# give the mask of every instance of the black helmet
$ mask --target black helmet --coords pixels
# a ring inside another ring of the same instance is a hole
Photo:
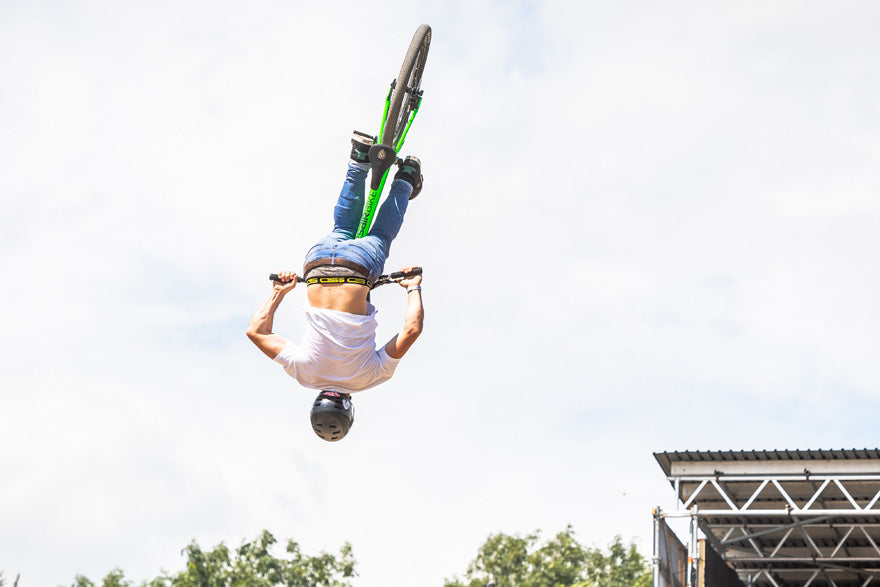
[[[315,400],[311,412],[311,421],[312,427],[316,434],[324,440],[332,442],[337,441],[345,437],[354,421],[354,410],[349,394],[331,391],[322,391]]]

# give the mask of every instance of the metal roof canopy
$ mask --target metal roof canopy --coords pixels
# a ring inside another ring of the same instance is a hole
[[[655,457],[675,490],[679,500],[679,511],[672,513],[658,513],[654,516],[687,516],[693,519],[692,543],[698,526],[712,545],[747,584],[779,587],[823,584],[842,587],[880,585],[880,449],[855,450],[694,451],[654,453]]]

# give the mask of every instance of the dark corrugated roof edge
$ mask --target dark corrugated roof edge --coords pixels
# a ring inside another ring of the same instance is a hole
[[[828,450],[824,449],[764,450],[695,451],[654,452],[654,457],[663,469],[666,475],[670,475],[672,462],[741,461],[782,461],[799,460],[803,461],[830,460],[857,460],[880,459],[880,449],[866,449],[846,449]]]

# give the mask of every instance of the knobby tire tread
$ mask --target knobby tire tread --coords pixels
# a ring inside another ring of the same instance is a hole
[[[431,38],[431,29],[429,25],[424,24],[419,26],[414,35],[397,78],[397,82],[393,91],[383,132],[382,143],[391,146],[395,146],[398,138],[398,133],[404,125],[399,124],[400,112],[405,97],[408,84],[415,68],[417,67],[415,85],[419,87]]]

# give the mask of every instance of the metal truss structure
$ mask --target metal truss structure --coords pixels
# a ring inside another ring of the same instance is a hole
[[[855,587],[880,586],[880,450],[684,452],[658,453],[654,455],[675,490],[679,507],[671,512],[655,511],[655,525],[665,518],[690,517],[688,586],[695,585],[699,533],[717,551],[745,584],[767,587],[806,587],[812,585],[827,585],[833,587]]]

